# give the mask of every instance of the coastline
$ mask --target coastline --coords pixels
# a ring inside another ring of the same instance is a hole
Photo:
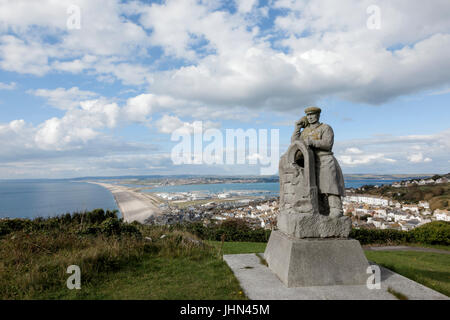
[[[151,216],[161,214],[161,210],[158,206],[161,202],[158,198],[146,193],[140,193],[129,187],[110,184],[97,182],[87,182],[90,183],[100,185],[111,192],[120,211],[125,222],[130,222],[137,221],[144,224],[144,221]]]

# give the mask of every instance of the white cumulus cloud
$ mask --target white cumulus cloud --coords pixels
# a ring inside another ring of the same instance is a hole
[[[16,89],[17,85],[18,84],[14,82],[6,83],[0,82],[0,90],[12,90]]]
[[[428,157],[424,157],[422,153],[418,153],[416,154],[412,154],[408,156],[407,157],[408,161],[414,163],[431,162],[432,160],[432,159]]]

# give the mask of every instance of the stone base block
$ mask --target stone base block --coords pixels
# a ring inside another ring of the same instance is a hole
[[[288,287],[317,286],[342,285],[352,285],[365,284],[370,274],[366,274],[369,264],[365,256],[359,241],[350,239],[298,239],[288,236],[282,232],[278,231],[272,231],[264,256],[271,271]]]
[[[338,218],[336,217],[325,216],[320,214],[288,214],[281,212],[278,216],[278,221],[277,225],[279,230],[280,230],[288,235],[298,238],[347,238],[351,230],[352,225],[350,217],[343,216]]]

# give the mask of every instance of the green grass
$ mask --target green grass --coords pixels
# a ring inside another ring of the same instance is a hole
[[[224,242],[223,249],[223,254],[236,254],[255,253],[259,253],[264,252],[266,247],[267,243],[253,242]],[[213,246],[218,249],[221,248],[221,241],[207,241],[207,243]]]
[[[365,251],[366,256],[370,260],[404,276],[415,281],[444,294],[450,297],[450,255],[437,253],[420,252],[412,251]],[[266,243],[242,242],[224,242],[223,250],[225,254],[256,253],[261,253],[265,251]],[[424,245],[424,247],[449,250],[449,246],[431,245]],[[209,243],[219,249],[221,245],[220,241],[209,241]]]
[[[19,221],[0,221],[0,300],[13,299],[191,299],[246,299],[237,280],[215,247],[204,244],[192,234],[182,231],[136,224],[132,226],[98,212],[93,214],[85,214],[52,218],[47,220]],[[70,275],[65,272],[69,265],[78,265],[81,270],[81,290],[69,290],[65,284]]]
[[[151,242],[137,239],[92,237],[76,239],[67,236],[55,237],[39,237],[40,242],[32,237],[25,243],[23,237],[1,239],[0,248],[0,299],[182,299],[197,300],[246,299],[238,282],[230,269],[214,247],[195,246],[183,240],[193,235],[178,232],[170,233],[164,238],[160,239],[160,230],[153,230]],[[72,264],[80,265],[81,271],[81,290],[68,290],[65,282],[70,275],[65,273],[66,267]],[[66,246],[60,245],[63,240]],[[41,243],[38,248],[35,243]]]
[[[387,268],[408,278],[446,295],[450,297],[450,255],[445,254],[409,251],[365,251],[368,260],[372,261]]]
[[[39,296],[40,299],[87,299],[96,300],[100,299],[171,300],[201,300],[246,299],[239,285],[232,272],[224,262],[214,257],[198,259],[183,257],[172,258],[168,257],[156,257],[148,253],[141,261],[124,267],[117,271],[105,275],[100,279],[84,286],[79,290],[70,290],[62,287],[58,290],[47,292]]]

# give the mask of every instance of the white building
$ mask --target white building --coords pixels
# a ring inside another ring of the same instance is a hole
[[[386,209],[376,209],[374,210],[377,215],[383,217],[387,216],[387,212]]]
[[[359,215],[364,214],[368,214],[369,210],[364,208],[356,208],[355,211],[356,214],[361,214]]]
[[[384,229],[386,228],[385,221],[381,219],[377,218],[373,218],[369,217],[367,220],[368,223],[372,223],[377,229]]]
[[[262,211],[268,211],[270,209],[269,205],[265,204],[264,204],[259,206],[256,206],[256,208],[257,210]]]
[[[407,214],[402,212],[395,212],[397,213],[393,213],[393,217],[395,222],[404,221],[410,220],[411,219],[410,215]]]
[[[408,231],[414,228],[415,226],[412,225],[405,221],[400,221],[399,223],[401,227],[401,230],[404,231]]]
[[[419,225],[421,225],[432,222],[433,221],[429,218],[426,218],[418,217],[416,218],[420,221]]]
[[[217,196],[219,199],[223,199],[231,197],[230,196],[230,194],[228,193],[220,193],[222,194],[218,194]]]
[[[408,211],[416,213],[419,213],[419,207],[415,205],[410,205],[406,204],[402,206],[402,210],[404,211]]]
[[[436,209],[434,212],[434,218],[435,216],[436,220],[445,221],[450,221],[450,212],[448,210],[444,210]]]
[[[419,201],[419,202],[418,206],[423,208],[428,209],[430,208],[429,202],[425,201]]]
[[[368,195],[360,195],[356,194],[354,195],[350,195],[345,197],[344,199],[349,202],[363,203],[366,204],[378,206],[389,206],[389,199]]]
[[[395,201],[391,204],[394,204],[392,205],[399,209],[403,206],[402,205],[400,202],[396,201]]]

